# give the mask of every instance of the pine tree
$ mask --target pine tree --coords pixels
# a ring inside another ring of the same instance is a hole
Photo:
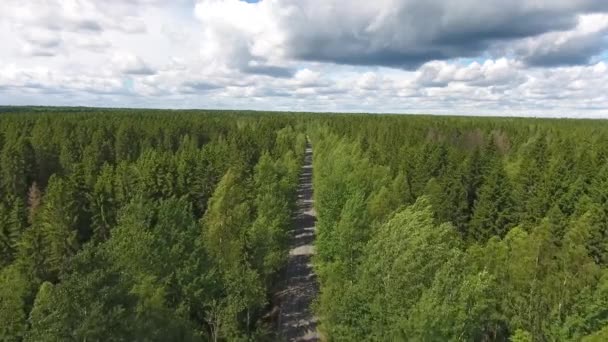
[[[50,271],[47,266],[47,257],[45,249],[47,246],[41,229],[39,225],[36,223],[24,232],[19,242],[16,254],[15,264],[24,275],[34,283],[37,283],[44,280],[50,280],[53,278],[49,273]]]
[[[421,197],[414,205],[400,211],[378,230],[366,246],[359,275],[355,279],[357,283],[354,293],[360,293],[364,301],[363,308],[352,307],[362,316],[354,317],[335,315],[332,308],[339,308],[343,306],[341,292],[333,292],[334,298],[326,298],[325,304],[321,298],[322,319],[327,319],[330,326],[340,329],[353,329],[362,335],[348,337],[357,340],[368,338],[381,340],[388,339],[402,340],[407,332],[403,323],[407,319],[409,310],[415,306],[423,294],[424,290],[430,286],[439,269],[458,252],[460,241],[453,227],[448,224],[436,225],[433,218],[433,211],[426,197]],[[331,335],[341,336],[339,330],[330,330]],[[347,307],[343,312],[352,311]]]
[[[32,129],[30,141],[35,152],[35,161],[37,172],[34,179],[40,187],[44,188],[46,185],[51,175],[61,170],[61,167],[59,161],[59,146],[56,138],[57,132],[52,119],[48,118],[46,120],[42,119],[38,120]]]
[[[4,205],[5,204],[0,203],[0,268],[1,268],[7,265],[12,261],[13,253],[11,239],[9,233],[9,216],[8,211]]]
[[[451,222],[457,230],[461,233],[463,237],[466,235],[466,229],[468,221],[470,215],[469,211],[467,191],[465,177],[457,166],[454,171],[445,175],[439,179],[432,178],[427,185],[425,192],[429,197],[436,216],[439,222]]]
[[[38,224],[44,243],[45,266],[51,280],[56,280],[59,275],[66,271],[70,257],[76,254],[79,246],[77,225],[78,221],[78,210],[74,198],[74,191],[69,182],[52,175],[46,193],[43,199],[43,204],[38,221],[34,224]]]
[[[26,226],[25,214],[25,207],[22,200],[18,198],[9,199],[10,207],[6,207],[5,205],[0,203],[0,265],[7,265],[13,261],[23,232]]]
[[[419,300],[411,309],[400,324],[405,327],[405,335],[408,340],[433,341],[451,340],[456,336],[463,340],[483,340],[489,336],[485,335],[497,324],[495,309],[498,299],[496,291],[497,284],[494,277],[486,271],[478,271],[474,269],[464,253],[455,252],[454,256],[447,261],[437,272],[429,288],[425,290]]]
[[[75,226],[77,233],[78,242],[83,243],[88,242],[91,238],[93,234],[93,229],[91,223],[91,195],[94,184],[89,183],[95,180],[92,176],[87,174],[84,163],[79,163],[74,166],[70,175],[66,178],[63,186],[66,193],[66,197],[71,199],[70,205],[74,213],[76,221]]]
[[[478,192],[481,185],[483,181],[483,174],[485,165],[482,159],[481,153],[479,149],[475,149],[472,153],[467,160],[466,169],[465,174],[466,172],[467,192],[467,198],[468,202],[469,212],[472,212],[474,206],[477,199]]]
[[[254,200],[255,210],[255,219],[247,232],[247,247],[249,251],[252,266],[268,281],[271,275],[276,272],[286,259],[286,248],[287,232],[291,222],[291,209],[289,202],[288,194],[283,192],[283,179],[278,165],[280,161],[274,162],[269,154],[263,154],[255,168],[254,175],[254,181],[256,196]]]
[[[608,266],[608,166],[604,166],[600,171],[592,183],[590,190],[590,196],[592,203],[590,203],[587,209],[590,213],[592,221],[590,235],[589,248],[590,252],[594,257],[597,262]]]
[[[27,328],[26,306],[27,294],[29,287],[24,277],[19,271],[17,267],[10,266],[0,269],[0,341],[15,342],[23,341]]]
[[[483,185],[480,187],[474,207],[472,217],[469,226],[469,236],[478,241],[486,241],[493,236],[504,236],[511,227],[513,223],[513,210],[514,206],[510,181],[504,171],[501,160],[497,159],[492,164],[484,178]]]
[[[110,231],[116,224],[116,217],[119,209],[114,188],[115,175],[114,168],[107,164],[102,168],[101,172],[94,185],[90,200],[91,206],[91,222],[93,234],[93,239],[98,242],[106,241],[110,236]]]
[[[28,140],[24,137],[19,137],[14,140],[8,141],[4,146],[0,155],[1,184],[6,196],[15,196],[24,199],[27,192],[29,182],[34,178],[32,176],[35,171],[35,165],[34,152]]]
[[[514,200],[517,205],[516,214],[518,222],[522,224],[533,225],[539,222],[546,213],[548,209],[548,192],[546,186],[544,171],[541,164],[535,159],[524,157],[520,165],[520,168],[515,180]]]
[[[26,336],[27,341],[56,341],[60,340],[103,341],[146,340],[146,341],[179,340],[189,341],[196,340],[183,324],[179,325],[180,318],[170,316],[164,308],[155,306],[148,301],[140,300],[137,293],[129,288],[132,283],[119,272],[102,250],[87,247],[74,258],[71,272],[58,284],[54,285],[48,282],[42,282],[29,317],[30,328]]]
[[[342,210],[339,221],[335,228],[336,239],[334,247],[332,246],[334,250],[333,261],[337,262],[342,269],[344,281],[348,280],[355,276],[355,271],[364,248],[368,241],[371,233],[370,224],[366,208],[364,194],[360,193],[354,193],[346,202]]]
[[[250,208],[245,197],[246,192],[240,184],[238,176],[230,169],[221,180],[209,201],[208,208],[202,220],[204,241],[209,254],[221,265],[228,267],[239,264],[243,258],[244,246],[244,238],[247,228],[250,223]]]
[[[82,162],[82,172],[84,177],[84,181],[88,187],[93,187],[96,178],[101,170],[104,163],[112,163],[114,158],[109,144],[110,136],[104,136],[103,131],[96,131],[91,138],[90,142],[83,150],[81,164]]]
[[[123,122],[118,128],[116,134],[114,152],[115,150],[115,159],[117,162],[122,161],[134,161],[139,154],[139,146],[140,142],[137,136],[137,133],[131,124],[125,123]]]
[[[28,206],[28,218],[27,220],[29,224],[33,223],[36,215],[40,207],[42,194],[35,181],[30,187],[28,194],[27,202]]]

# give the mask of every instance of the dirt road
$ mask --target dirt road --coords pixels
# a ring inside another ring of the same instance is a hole
[[[282,341],[319,341],[319,336],[316,328],[317,322],[310,307],[318,291],[318,287],[311,263],[311,259],[314,252],[313,242],[315,235],[315,214],[313,205],[312,168],[312,147],[308,145],[306,151],[303,167],[299,182],[297,210],[294,220],[289,258],[284,275],[284,288],[279,294],[280,307],[278,324],[279,332]]]

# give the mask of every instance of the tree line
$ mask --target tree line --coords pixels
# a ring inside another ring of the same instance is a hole
[[[272,334],[266,314],[277,273],[287,258],[287,234],[295,201],[298,176],[307,138],[295,122],[280,115],[262,116],[253,114],[108,110],[45,111],[30,109],[0,116],[0,323],[0,341],[109,341],[142,340],[150,341],[249,340],[269,339]]]
[[[335,116],[321,119],[313,124],[315,205],[318,214],[317,253],[315,264],[321,287],[317,309],[323,334],[330,340],[342,341],[389,340],[436,341],[450,340],[505,341],[602,341],[608,339],[608,209],[608,127],[606,122],[594,121],[488,118]]]
[[[284,113],[180,111],[35,107],[0,109],[0,341],[71,341],[178,340],[205,341],[274,340],[269,307],[279,274],[287,257],[288,237],[299,174],[308,135],[313,146],[315,208],[318,216],[314,264],[321,288],[315,307],[323,336],[332,341],[414,340],[543,341],[605,341],[608,337],[608,126],[604,121]]]

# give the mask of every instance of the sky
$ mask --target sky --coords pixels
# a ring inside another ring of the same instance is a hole
[[[0,0],[0,105],[50,105],[122,107],[238,109],[293,111],[412,113],[480,115],[608,118],[608,0],[247,0]]]

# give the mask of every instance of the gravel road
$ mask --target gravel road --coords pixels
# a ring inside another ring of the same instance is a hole
[[[299,183],[298,194],[297,211],[294,220],[289,258],[284,275],[284,289],[278,294],[279,300],[279,317],[278,321],[279,335],[283,341],[319,341],[319,336],[316,327],[317,321],[312,312],[311,305],[318,291],[318,287],[311,263],[311,259],[314,253],[315,222],[316,220],[313,203],[312,170],[312,149],[309,144],[306,150],[304,163]]]

